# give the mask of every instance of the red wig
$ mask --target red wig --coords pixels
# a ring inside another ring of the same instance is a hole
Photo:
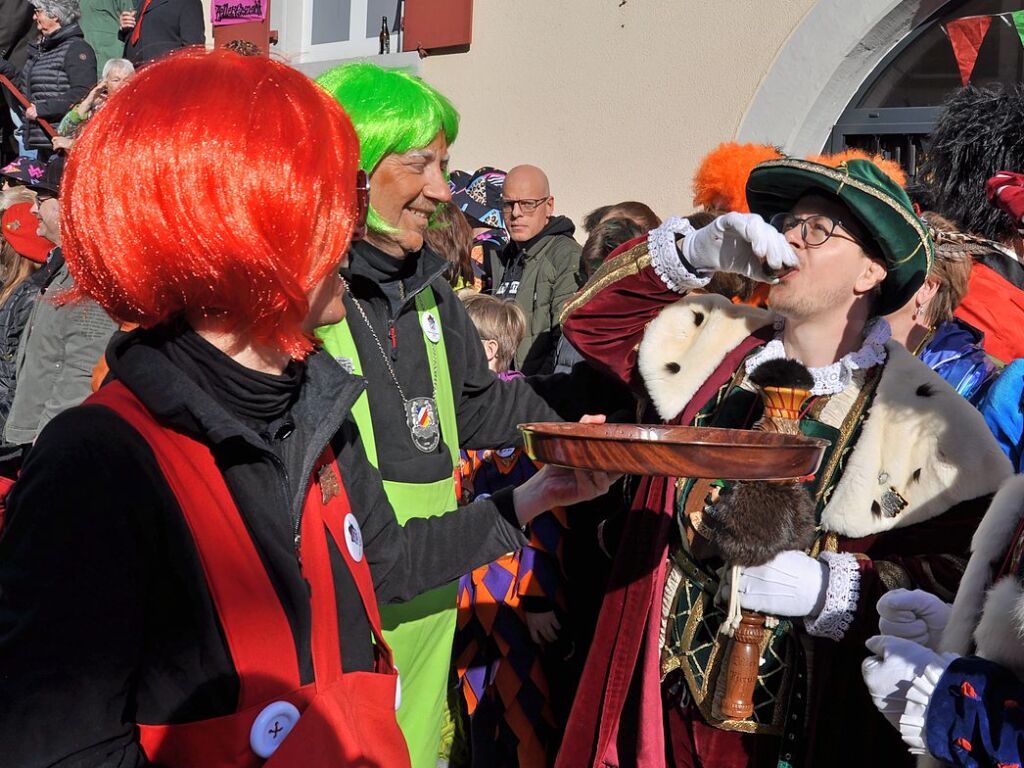
[[[756,144],[743,144],[729,142],[721,144],[703,158],[693,180],[694,205],[716,210],[750,213],[746,198],[746,183],[752,169],[761,162],[781,158],[782,154],[772,146]]]
[[[96,114],[71,153],[61,189],[63,250],[79,291],[95,299],[114,319],[150,327],[187,312],[223,318],[234,331],[300,359],[314,347],[302,326],[309,310],[307,292],[337,265],[348,246],[356,219],[356,178],[360,149],[353,127],[339,104],[304,74],[265,58],[189,49],[143,69]]]

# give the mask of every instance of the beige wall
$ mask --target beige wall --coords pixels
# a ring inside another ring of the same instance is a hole
[[[468,53],[429,57],[422,62],[422,76],[452,98],[462,115],[461,133],[453,151],[453,167],[471,170],[487,164],[505,168],[526,162],[538,164],[550,173],[557,210],[579,220],[591,208],[631,197],[649,203],[663,218],[691,211],[691,177],[701,157],[720,142],[733,139],[759,85],[787,39],[814,4],[814,0],[590,0],[476,0],[472,49]]]

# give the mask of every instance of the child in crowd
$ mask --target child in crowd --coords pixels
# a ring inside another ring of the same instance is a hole
[[[557,656],[562,574],[559,549],[565,524],[563,510],[554,510],[537,517],[529,529],[530,545],[521,552],[507,555],[462,577],[459,585],[457,634],[453,654],[455,671],[469,717],[469,738],[473,765],[528,767],[548,765],[558,728],[550,703],[544,656]],[[501,378],[513,378],[522,375],[509,370],[517,347],[525,332],[525,317],[517,305],[487,295],[475,294],[462,297],[471,320],[478,330],[490,368]],[[501,489],[520,485],[540,469],[520,447],[485,451],[463,451],[462,497],[466,502],[485,497]]]

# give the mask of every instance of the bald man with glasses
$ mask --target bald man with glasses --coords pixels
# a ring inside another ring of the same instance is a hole
[[[541,169],[531,165],[521,165],[510,170],[505,180],[501,202],[502,214],[511,240],[503,252],[492,254],[490,266],[494,296],[519,304],[527,318],[527,331],[515,354],[515,368],[527,375],[552,372],[554,365],[555,350],[560,335],[559,316],[565,304],[582,283],[581,247],[574,239],[575,226],[568,217],[554,215],[554,199],[547,176]]]

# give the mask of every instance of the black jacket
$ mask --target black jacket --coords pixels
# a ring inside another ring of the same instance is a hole
[[[0,547],[0,760],[6,768],[45,766],[105,768],[145,765],[133,723],[187,722],[232,713],[237,703],[238,683],[188,527],[147,443],[125,422],[103,406],[80,405],[56,417],[40,435],[10,496]],[[361,530],[379,601],[403,600],[453,579],[526,543],[514,520],[510,495],[497,496],[440,517],[397,525],[377,474],[368,463],[348,409],[365,385],[321,353],[312,356],[304,368],[304,379],[289,412],[289,428],[260,437],[213,398],[166,353],[175,336],[168,330],[126,333],[114,339],[107,355],[111,370],[166,425],[209,444],[268,571],[293,629],[303,682],[311,681],[309,596],[295,556],[293,527],[314,461],[330,441]],[[332,543],[331,555],[339,601],[339,627],[345,670],[367,670],[373,662],[368,621],[338,547]]]
[[[378,449],[380,474],[387,480],[428,484],[451,476],[453,467],[443,441],[432,454],[422,453],[413,443],[406,424],[402,400],[372,336],[354,304],[357,298],[385,349],[407,398],[428,397],[432,391],[430,365],[413,297],[429,285],[435,295],[444,336],[453,389],[461,448],[473,449],[499,448],[522,444],[517,425],[524,422],[561,420],[551,408],[522,380],[501,382],[488,368],[478,332],[443,276],[447,262],[426,249],[401,261],[388,256],[364,241],[352,246],[350,270],[346,274],[351,290],[345,299],[348,322],[359,353],[363,373],[369,383],[369,405],[376,435],[396,435],[383,450]],[[406,299],[402,304],[398,291],[398,280],[404,285]],[[395,344],[390,341],[393,327]]]
[[[189,46],[205,44],[204,14],[201,0],[152,0],[142,20],[142,26],[138,42],[133,46],[130,41],[132,29],[123,30],[118,34],[125,43],[124,56],[137,67],[148,62],[162,57],[178,49]],[[138,22],[145,0],[135,0],[136,18]]]
[[[38,36],[33,20],[33,6],[23,0],[0,0],[0,58],[9,60],[15,67],[19,68],[25,64],[28,44]]]
[[[32,308],[40,293],[63,264],[63,256],[60,249],[54,249],[46,263],[14,289],[0,307],[0,436],[9,415],[15,392],[17,365],[17,354],[24,330],[31,314]]]
[[[38,115],[56,126],[73,105],[83,99],[97,82],[96,61],[95,53],[85,40],[80,25],[74,23],[60,28],[50,35],[41,37],[38,42],[29,46],[27,60],[20,72],[8,61],[0,60],[0,72],[12,80],[30,102],[35,105]],[[30,148],[52,149],[51,140],[37,122],[28,122],[26,133],[26,145]]]

